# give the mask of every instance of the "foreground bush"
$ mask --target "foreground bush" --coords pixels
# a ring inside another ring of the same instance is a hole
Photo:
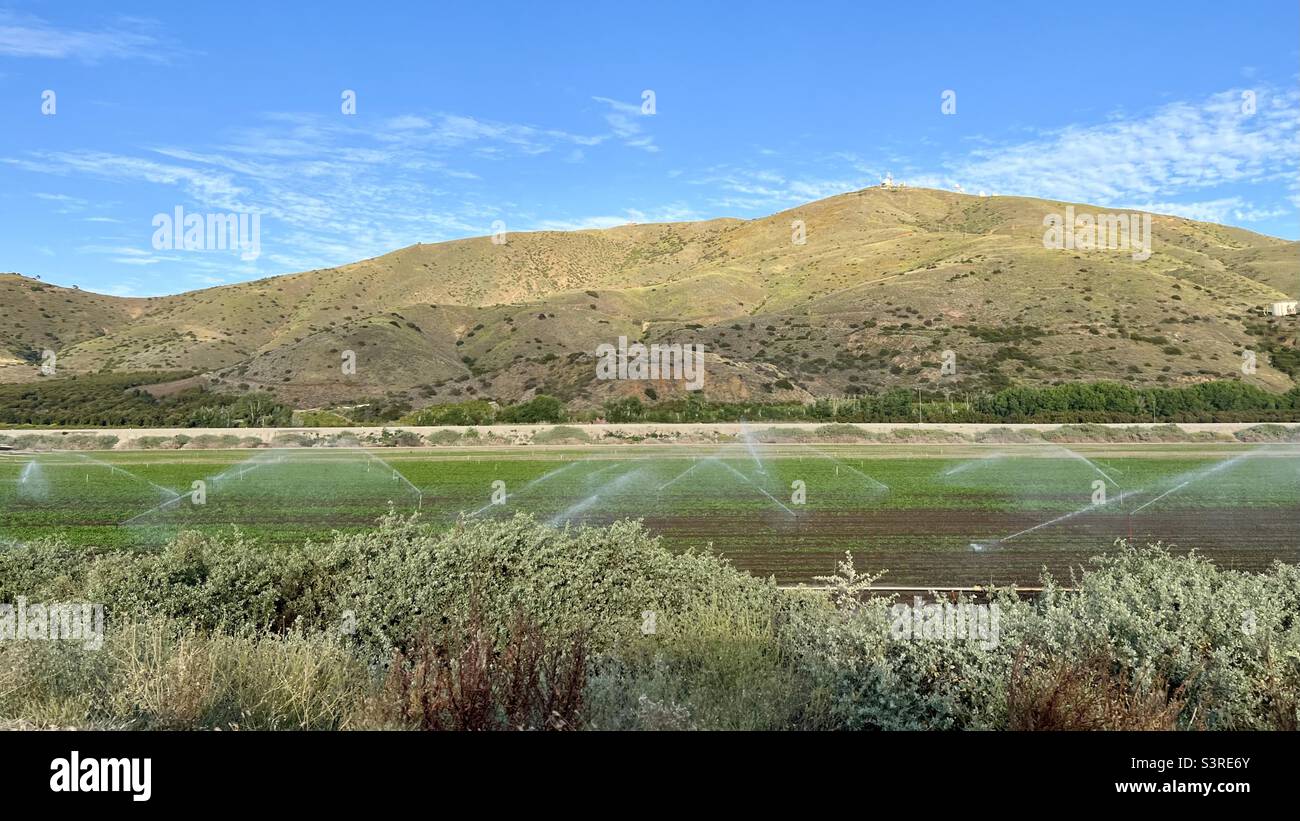
[[[902,638],[892,630],[891,599],[875,595],[849,556],[824,591],[782,591],[707,554],[672,554],[634,521],[601,528],[553,529],[524,516],[439,529],[391,515],[372,530],[290,550],[271,550],[239,538],[183,534],[161,551],[88,552],[53,541],[0,548],[0,600],[104,602],[109,630],[99,651],[68,641],[0,641],[0,723],[18,726],[539,729],[1295,729],[1300,686],[1300,569],[1280,563],[1263,575],[1223,570],[1202,558],[1118,544],[1064,589],[1049,577],[1042,596],[1027,602],[1004,590],[993,598],[999,617],[995,640]]]
[[[337,536],[328,543],[309,543],[296,550],[265,549],[238,534],[219,536],[185,532],[160,550],[104,552],[71,547],[57,540],[44,540],[0,550],[0,601],[81,599],[106,604],[110,619],[162,618],[201,630],[333,630],[345,621],[355,624],[354,640],[370,662],[385,663],[394,649],[406,651],[415,635],[453,633],[466,623],[473,601],[485,624],[504,629],[520,613],[552,635],[588,631],[596,647],[637,633],[645,612],[677,612],[702,596],[729,595],[739,607],[769,609],[782,595],[771,583],[756,579],[707,554],[667,552],[638,522],[618,522],[606,528],[552,529],[522,514],[502,521],[469,521],[441,530],[411,518],[389,515],[370,531]]]

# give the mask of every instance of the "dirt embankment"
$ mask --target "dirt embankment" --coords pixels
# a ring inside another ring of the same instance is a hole
[[[1180,443],[1300,443],[1300,425],[1221,423],[1078,425],[1040,424],[856,424],[782,423],[768,426],[726,423],[636,424],[339,427],[263,428],[183,428],[20,430],[0,431],[0,449],[35,450],[72,450],[207,449],[332,446],[341,447],[383,447],[562,446],[616,444],[702,444],[750,441],[765,444],[795,443],[850,444],[1061,444],[1114,443],[1143,444]]]

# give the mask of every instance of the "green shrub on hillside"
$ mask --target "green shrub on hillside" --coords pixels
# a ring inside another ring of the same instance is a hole
[[[1281,442],[1300,443],[1300,426],[1291,426],[1272,424],[1258,425],[1237,432],[1234,438],[1244,442]]]
[[[198,386],[156,398],[143,387],[179,380],[191,374],[183,373],[148,372],[144,373],[106,373],[43,379],[36,382],[0,385],[0,424],[72,427],[260,427],[288,425],[292,412],[268,395],[255,393],[241,395],[217,393]]]
[[[118,436],[65,433],[63,434],[32,434],[0,435],[0,444],[23,450],[106,450],[114,448],[119,441]]]
[[[449,425],[466,426],[491,424],[495,419],[495,411],[489,402],[482,400],[476,400],[465,402],[430,406],[404,416],[399,420],[400,424],[414,426],[430,426]]]
[[[564,404],[553,396],[539,395],[533,399],[523,403],[506,407],[497,413],[496,418],[497,423],[514,424],[560,423],[566,420]]]
[[[591,442],[591,437],[579,428],[564,426],[558,426],[551,428],[537,431],[532,438],[533,444],[568,444],[587,443]]]

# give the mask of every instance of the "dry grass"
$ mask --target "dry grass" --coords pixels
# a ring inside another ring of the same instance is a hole
[[[506,730],[571,730],[583,728],[588,654],[584,635],[574,635],[566,644],[548,640],[536,625],[517,615],[504,643],[500,646],[477,614],[471,620],[463,640],[455,642],[421,638],[410,653],[396,653],[382,689],[368,700],[359,719],[363,725],[458,731]]]
[[[159,622],[125,624],[109,633],[101,650],[83,650],[67,642],[11,642],[0,648],[0,717],[37,727],[179,729],[338,729],[371,689],[369,672],[336,637],[325,635],[231,635],[176,632]]]
[[[1142,676],[1121,667],[1109,652],[1097,651],[1082,660],[1052,660],[1038,665],[1028,661],[1026,649],[1021,648],[1012,667],[1008,691],[1007,729],[1027,731],[1131,730],[1152,731],[1181,729],[1180,716],[1187,704],[1187,682],[1175,686],[1163,675]]]

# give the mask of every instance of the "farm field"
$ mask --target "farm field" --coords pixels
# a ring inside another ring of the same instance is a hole
[[[864,445],[735,443],[722,446],[645,445],[511,449],[295,449],[14,453],[0,454],[0,537],[19,540],[57,535],[79,545],[119,548],[160,544],[181,530],[240,531],[273,550],[371,524],[390,507],[448,527],[463,517],[501,517],[523,510],[556,525],[605,524],[625,517],[639,518],[672,549],[712,549],[749,572],[795,584],[832,571],[845,550],[853,551],[860,571],[888,571],[882,585],[943,587],[985,584],[1035,584],[1043,567],[1066,580],[1071,567],[1107,549],[1118,536],[1198,550],[1226,568],[1263,569],[1276,559],[1300,562],[1300,447],[1284,445]]]

